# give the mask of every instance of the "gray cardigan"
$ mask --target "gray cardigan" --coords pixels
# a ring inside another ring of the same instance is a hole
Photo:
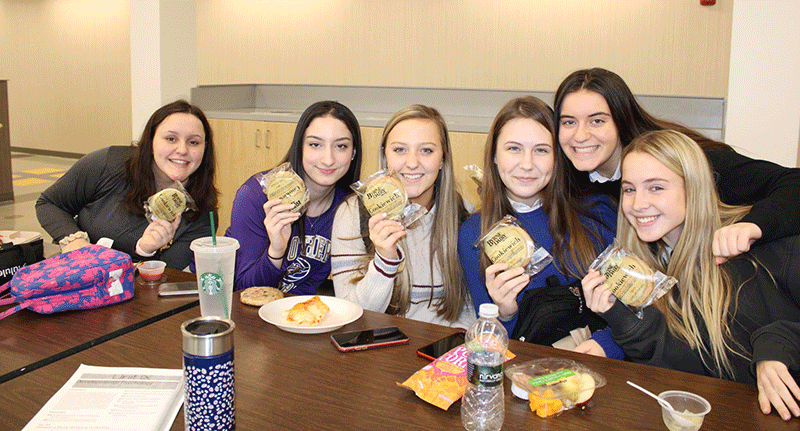
[[[133,151],[133,147],[113,146],[92,152],[79,160],[59,179],[42,193],[36,204],[37,218],[44,229],[52,236],[55,244],[64,237],[78,231],[86,231],[92,243],[105,236],[114,240],[113,248],[130,254],[134,261],[156,259],[165,261],[170,268],[183,269],[193,260],[189,244],[195,238],[210,235],[210,223],[207,217],[202,217],[189,225],[183,220],[177,229],[171,246],[149,258],[138,256],[135,252],[135,245],[149,223],[144,216],[130,214],[125,207],[123,200],[128,188],[125,169],[125,163]]]

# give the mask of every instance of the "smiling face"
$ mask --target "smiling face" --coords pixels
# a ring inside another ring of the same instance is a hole
[[[563,150],[577,170],[588,172],[595,171],[607,178],[613,176],[619,163],[622,149],[617,129],[612,117],[608,104],[602,95],[593,91],[579,90],[565,95],[559,117],[559,142]]]
[[[686,215],[686,196],[683,178],[668,168],[651,155],[633,151],[622,162],[622,197],[620,206],[628,222],[635,228],[640,239],[646,242],[654,242],[662,238],[669,247],[674,248],[682,232]]]
[[[309,187],[318,186],[324,188],[331,187],[347,173],[353,156],[353,143],[352,134],[344,123],[340,120],[330,116],[316,117],[305,130],[302,147],[303,155],[303,169],[308,180],[315,184],[308,184]]]
[[[387,135],[385,148],[386,168],[397,172],[411,202],[416,203],[430,209],[433,204],[434,185],[443,164],[444,153],[439,128],[434,121],[423,119],[409,119],[397,123]]]
[[[169,186],[175,181],[185,183],[191,174],[195,172],[202,161],[205,149],[205,134],[202,122],[192,114],[186,113],[175,113],[166,117],[156,128],[152,143],[154,161],[153,170],[157,185],[162,189]]]
[[[552,135],[543,125],[533,119],[525,118],[516,118],[507,122],[501,129],[497,139],[495,161],[500,178],[505,186],[508,197],[513,200],[531,206],[540,198],[542,190],[550,183],[554,165],[553,140]]]

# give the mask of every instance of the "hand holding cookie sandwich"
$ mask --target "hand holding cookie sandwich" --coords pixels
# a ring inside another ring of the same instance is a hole
[[[298,220],[308,204],[308,191],[301,177],[295,173],[290,163],[286,162],[263,175],[259,181],[268,199],[263,205],[265,215],[263,223],[270,241],[267,252],[270,259],[276,262],[282,261],[287,249],[292,233],[292,224]]]
[[[181,221],[181,216],[179,213],[171,222],[161,219],[157,219],[151,222],[145,229],[143,234],[136,244],[136,252],[143,256],[147,256],[151,255],[163,247],[170,245],[174,237],[176,231]]]
[[[142,256],[151,256],[157,251],[170,245],[173,240],[176,231],[181,222],[183,212],[187,210],[197,210],[197,206],[179,181],[175,181],[171,187],[165,188],[150,196],[144,204],[146,218],[150,221],[136,245],[136,253]]]
[[[621,301],[639,316],[643,308],[648,306],[662,296],[677,283],[674,277],[669,277],[658,271],[654,270],[645,262],[626,250],[615,241],[592,263],[587,274],[582,280],[582,286],[587,306],[594,311],[600,313],[608,311],[617,299]]]
[[[500,316],[503,320],[509,320],[518,310],[517,296],[528,285],[531,276],[535,275],[552,262],[552,256],[542,247],[536,243],[514,217],[509,215],[494,224],[488,233],[479,239],[477,245],[483,249],[492,264],[486,268],[485,275],[487,290],[494,303],[498,305]]]

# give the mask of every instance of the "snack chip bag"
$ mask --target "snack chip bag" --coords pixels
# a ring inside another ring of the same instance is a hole
[[[552,257],[547,250],[542,247],[534,240],[529,235],[513,216],[508,215],[494,224],[487,234],[477,240],[475,247],[482,247],[492,263],[506,263],[509,269],[524,267],[527,274],[532,276],[538,273],[552,262]]]
[[[483,182],[484,174],[483,170],[476,165],[472,164],[464,166],[464,168],[468,173],[470,178],[476,183],[478,187],[481,187]]]
[[[406,228],[427,213],[426,209],[420,205],[413,203],[409,204],[407,193],[396,173],[392,171],[381,170],[369,176],[364,182],[358,181],[350,186],[360,197],[365,207],[371,216],[381,213],[386,213],[388,219],[399,221]]]
[[[170,222],[174,221],[177,215],[181,214],[187,210],[197,210],[196,204],[180,182],[175,181],[173,185],[154,194],[144,203],[145,215],[147,219],[153,221],[157,219],[161,219]]]
[[[444,410],[448,409],[452,404],[463,396],[466,386],[467,349],[463,344],[452,349],[415,373],[403,383],[397,383],[398,386],[413,390],[418,397]],[[515,357],[513,353],[506,351],[506,361]]]
[[[295,205],[289,212],[302,212],[307,206],[309,199],[309,194],[301,177],[295,173],[290,163],[286,162],[263,174],[259,179],[263,191],[269,200],[280,199],[284,205],[288,203]]]
[[[590,264],[590,269],[598,271],[606,277],[605,284],[616,298],[620,300],[640,318],[642,318],[642,309],[650,305],[667,292],[677,283],[676,279],[654,270],[643,261],[626,250],[616,240],[611,244]]]

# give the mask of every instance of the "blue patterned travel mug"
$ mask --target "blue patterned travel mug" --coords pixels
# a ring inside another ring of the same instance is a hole
[[[213,430],[235,430],[234,354],[233,339],[234,322],[228,319],[213,317],[199,317],[184,322],[181,326],[183,338],[183,364],[185,383],[185,398],[184,405],[185,431]]]

